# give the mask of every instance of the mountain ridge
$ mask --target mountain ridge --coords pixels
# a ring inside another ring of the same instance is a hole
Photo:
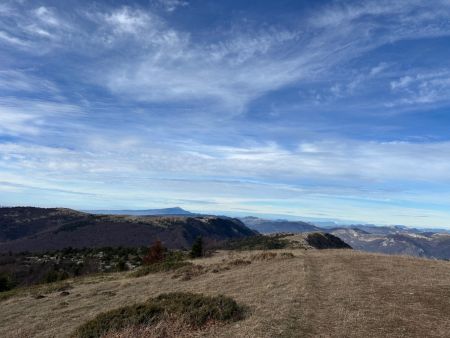
[[[179,215],[198,215],[200,214],[193,213],[184,209],[180,207],[176,206],[176,207],[165,208],[153,209],[125,209],[113,210],[115,209],[110,210],[106,209],[94,210],[83,210],[83,212],[94,214],[99,214],[122,215]]]
[[[245,226],[240,220],[228,217],[176,215],[168,216],[157,215],[145,216],[121,215],[107,215],[91,214],[69,209],[53,208],[14,207],[12,208],[0,208],[0,252],[16,252],[23,251],[38,252],[62,249],[68,247],[78,248],[89,247],[124,246],[149,246],[156,240],[161,240],[167,248],[188,248],[198,236],[202,236],[206,242],[212,242],[255,235],[257,233]]]

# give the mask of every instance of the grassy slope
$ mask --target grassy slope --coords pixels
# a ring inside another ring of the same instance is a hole
[[[61,296],[59,292],[51,292],[46,298],[36,299],[26,294],[13,297],[1,303],[0,337],[64,337],[71,333],[77,326],[101,312],[121,306],[143,301],[164,292],[179,291],[201,292],[212,295],[220,293],[230,296],[240,303],[248,305],[251,312],[247,319],[222,327],[212,327],[202,334],[206,337],[332,337],[444,337],[450,330],[450,262],[425,260],[402,257],[369,254],[344,250],[288,250],[296,255],[293,259],[279,257],[270,260],[254,261],[248,265],[239,265],[217,273],[209,272],[186,281],[171,278],[174,273],[160,273],[138,278],[130,278],[125,274],[118,274],[86,278],[72,282],[73,288],[69,290],[70,295]],[[254,252],[225,252],[216,256],[195,261],[202,265],[223,264],[241,257],[248,259]]]

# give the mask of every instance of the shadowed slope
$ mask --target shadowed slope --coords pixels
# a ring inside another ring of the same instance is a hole
[[[24,251],[38,252],[62,249],[69,246],[74,248],[93,247],[122,246],[126,247],[147,246],[159,238],[167,248],[188,248],[198,236],[202,236],[205,240],[214,241],[251,236],[255,233],[238,220],[225,217],[205,216],[197,217],[175,216],[138,216],[116,215],[96,215],[83,213],[68,209],[14,208],[0,208],[0,252],[11,251],[15,252]]]

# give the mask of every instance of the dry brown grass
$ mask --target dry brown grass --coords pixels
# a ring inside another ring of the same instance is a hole
[[[278,255],[278,253],[274,252],[266,251],[268,252],[263,252],[249,256],[252,261],[263,261],[275,259]]]
[[[197,336],[202,333],[203,330],[191,328],[181,319],[174,317],[165,320],[159,321],[156,325],[131,327],[118,331],[113,331],[106,334],[101,338],[165,338],[169,337],[186,338],[192,338]],[[210,324],[208,328],[209,329],[213,328],[214,324]]]
[[[36,299],[28,294],[18,294],[0,303],[0,337],[67,337],[77,326],[102,312],[122,306],[144,301],[161,293],[177,291],[200,292],[211,295],[224,294],[249,307],[249,316],[243,321],[222,326],[212,326],[202,331],[184,333],[205,337],[447,337],[450,330],[450,262],[370,254],[347,250],[330,250],[320,251],[299,249],[279,251],[274,259],[256,260],[249,259],[258,252],[227,253],[222,251],[212,257],[195,260],[195,264],[201,265],[206,272],[187,280],[171,279],[173,273],[159,273],[137,278],[128,278],[126,274],[115,274],[111,276],[99,276],[71,282],[72,288],[69,295],[62,297],[58,291],[47,294],[45,298]],[[166,324],[166,337],[181,336],[170,332],[180,330],[180,323]],[[251,262],[251,264],[229,264],[238,259]],[[108,338],[131,337],[122,332]],[[151,332],[157,328],[129,328]],[[213,273],[216,266],[230,267]],[[288,257],[280,252],[292,252],[296,257]]]

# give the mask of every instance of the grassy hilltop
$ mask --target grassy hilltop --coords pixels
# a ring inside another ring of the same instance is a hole
[[[161,303],[156,297],[162,294],[185,293],[174,300],[170,299],[164,303],[168,310],[151,311],[152,324],[126,327],[108,332],[107,337],[276,337],[443,337],[450,331],[450,262],[407,257],[364,253],[351,250],[318,250],[297,245],[275,250],[221,250],[209,257],[191,260],[173,269],[150,271],[139,278],[129,272],[110,273],[72,279],[57,283],[21,290],[1,301],[2,320],[0,324],[0,337],[69,337],[80,330],[81,325],[90,325],[98,328],[99,319],[107,323],[117,323],[117,312],[106,312],[115,309],[122,309],[120,313],[134,313],[124,322],[136,323],[136,312],[133,307]],[[202,307],[214,306],[218,313],[231,314],[216,317],[197,314],[190,311],[191,293]],[[193,319],[196,324],[198,316],[204,320],[202,325],[191,325]],[[215,297],[225,297],[226,301],[218,301]],[[220,307],[228,303],[227,312]],[[164,317],[155,315],[163,311]],[[181,317],[170,313],[183,313]],[[190,319],[180,321],[174,318]]]

